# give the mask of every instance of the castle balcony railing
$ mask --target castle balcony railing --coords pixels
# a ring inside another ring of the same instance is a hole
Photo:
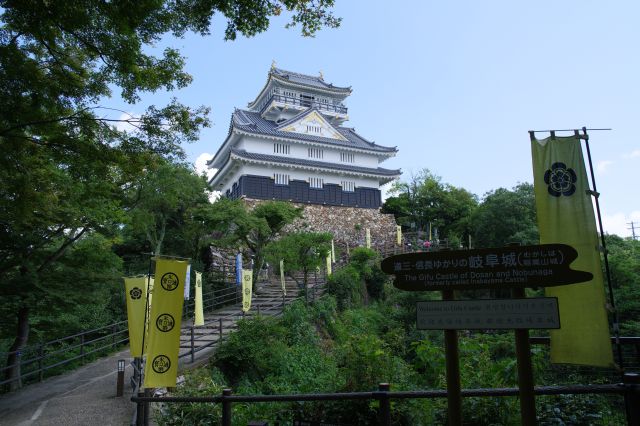
[[[295,97],[286,96],[278,94],[272,94],[266,101],[261,109],[261,114],[267,108],[275,102],[276,103],[306,108],[315,107],[316,109],[330,113],[342,114],[347,115],[347,108],[341,105],[335,105],[316,101],[312,99]]]

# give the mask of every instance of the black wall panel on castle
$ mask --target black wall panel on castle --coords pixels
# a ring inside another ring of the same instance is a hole
[[[373,188],[356,187],[354,192],[345,192],[338,184],[325,184],[322,189],[310,188],[308,182],[297,180],[290,180],[288,185],[276,185],[273,179],[262,176],[245,175],[241,177],[225,195],[230,198],[236,199],[242,196],[252,198],[268,200],[272,199],[305,203],[366,208],[379,208],[381,204],[381,195],[380,190]]]

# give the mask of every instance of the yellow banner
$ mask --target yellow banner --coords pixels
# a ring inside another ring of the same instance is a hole
[[[281,285],[284,297],[285,295],[286,297],[286,286],[285,281],[284,264],[284,260],[280,260],[280,271]]]
[[[326,271],[327,275],[331,275],[332,273],[331,255],[327,255],[326,260]]]
[[[371,248],[371,240],[370,229],[368,228],[366,228],[366,248]]]
[[[124,278],[128,323],[130,351],[132,357],[141,357],[142,353],[143,335],[145,323],[147,277],[132,277],[130,278]]]
[[[334,241],[332,238],[331,243],[331,260],[334,264],[336,262],[335,249],[334,245]]]
[[[153,305],[151,308],[147,354],[144,377],[144,388],[175,387],[177,374],[180,339],[180,330],[185,279],[188,262],[169,259],[158,258],[156,260],[155,279],[159,282],[154,287]]]
[[[195,293],[194,316],[194,326],[200,326],[204,325],[203,305],[202,288],[202,272],[195,272],[196,281],[195,282]]]
[[[396,229],[397,245],[400,246],[401,246],[402,238],[402,233],[401,226],[397,224]]]
[[[252,289],[252,270],[246,270],[242,269],[242,308],[243,312],[247,312],[251,309]]]
[[[590,282],[546,288],[546,296],[558,297],[561,326],[559,330],[550,330],[551,340],[551,362],[600,366],[613,366],[613,360],[606,306],[598,238],[591,197],[587,192],[589,188],[580,141],[576,136],[531,140],[537,217],[541,244],[554,243],[568,244],[578,250],[578,257],[571,265],[572,269],[591,272],[594,277]]]

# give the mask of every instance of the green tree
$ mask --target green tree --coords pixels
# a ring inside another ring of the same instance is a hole
[[[616,235],[606,235],[606,240],[611,279],[616,307],[618,314],[622,334],[628,336],[637,336],[640,330],[640,242],[629,239],[624,239]]]
[[[164,107],[151,106],[140,116],[123,120],[134,128],[129,132],[119,131],[111,125],[118,120],[105,116],[110,109],[101,105],[117,89],[128,103],[138,102],[141,93],[182,88],[189,84],[191,77],[183,70],[184,60],[176,49],[167,48],[157,57],[150,48],[168,34],[180,37],[189,31],[204,35],[209,33],[213,14],[220,13],[228,20],[224,38],[232,40],[239,34],[251,36],[267,29],[270,18],[286,10],[293,14],[289,26],[300,25],[303,35],[312,35],[323,26],[338,26],[339,20],[330,13],[333,0],[307,1],[282,0],[213,2],[202,0],[180,2],[143,0],[134,2],[107,2],[95,0],[65,1],[28,1],[0,0],[0,99],[0,216],[0,294],[14,296],[18,331],[11,350],[19,350],[28,340],[30,310],[43,293],[45,277],[74,245],[93,232],[112,235],[123,220],[122,204],[127,188],[134,184],[149,162],[157,155],[170,159],[183,159],[182,143],[196,140],[200,127],[208,125],[208,107],[190,108],[173,101]],[[15,367],[8,372],[10,378],[19,375],[19,365],[10,359],[9,364]]]
[[[383,206],[383,213],[393,213],[399,223],[406,229],[419,232],[428,235],[430,228],[437,229],[441,238],[458,241],[465,238],[469,233],[469,226],[468,219],[477,205],[477,197],[464,189],[442,182],[442,178],[425,169],[416,175],[412,176],[408,182],[396,182],[390,192],[396,195],[388,198]]]
[[[166,163],[163,162],[154,169],[147,169],[131,191],[130,228],[128,232],[142,234],[155,254],[162,254],[163,244],[168,231],[175,229],[172,241],[181,240],[186,237],[185,232],[189,226],[196,208],[204,209],[209,202],[206,182],[203,176],[199,176],[186,165]],[[185,253],[184,241],[180,241],[181,245],[179,252],[172,253],[187,256],[192,253]]]
[[[247,254],[253,258],[253,278],[254,290],[256,290],[258,274],[264,265],[267,246],[279,236],[285,226],[291,223],[302,215],[303,208],[298,208],[287,202],[269,201],[257,205],[250,211],[242,200],[230,200],[222,197],[214,204],[214,208],[203,218],[211,229],[215,229],[213,244],[223,247],[232,247],[243,248],[247,250]]]
[[[268,245],[266,251],[266,259],[272,264],[277,266],[279,273],[279,264],[280,260],[284,260],[285,274],[295,280],[299,287],[303,288],[306,296],[308,285],[308,274],[324,264],[326,258],[330,251],[332,235],[328,233],[313,233],[299,232],[286,235]],[[302,283],[296,276],[297,272],[302,272]]]
[[[473,229],[474,247],[501,247],[513,242],[518,242],[524,244],[539,244],[539,238],[536,219],[535,199],[532,185],[528,183],[522,183],[517,185],[511,190],[500,188],[485,194],[483,201],[478,207],[471,218],[471,225]]]

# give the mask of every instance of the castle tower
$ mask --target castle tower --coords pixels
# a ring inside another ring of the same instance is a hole
[[[343,102],[351,93],[351,87],[338,87],[324,81],[321,73],[318,77],[286,71],[272,66],[265,85],[253,102],[249,103],[247,109],[237,109],[233,112],[228,135],[217,152],[207,165],[218,170],[209,183],[212,188],[231,198],[272,199],[300,203],[378,209],[381,204],[380,186],[399,177],[402,171],[382,168],[378,165],[398,152],[397,148],[378,145],[357,134],[353,128],[342,126],[349,116]]]

